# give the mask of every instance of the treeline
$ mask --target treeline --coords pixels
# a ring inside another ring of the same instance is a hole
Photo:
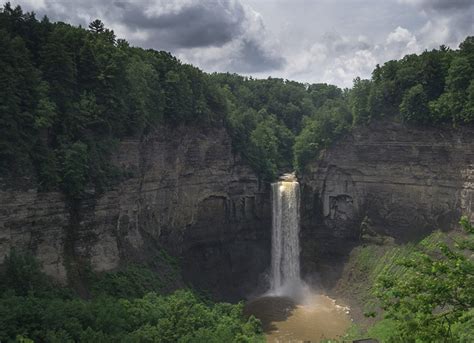
[[[227,101],[227,124],[237,150],[245,156],[259,173],[269,179],[287,169],[296,169],[302,171],[309,161],[318,159],[320,151],[328,147],[338,138],[358,125],[365,125],[383,117],[413,125],[472,125],[474,121],[474,37],[467,37],[457,50],[442,47],[416,55],[408,55],[398,61],[390,61],[381,66],[377,65],[370,80],[355,79],[353,88],[342,90],[336,86],[324,84],[306,84],[274,78],[258,80],[233,74],[212,74],[212,80],[218,83]]]
[[[168,295],[160,295],[160,285],[164,282],[155,273],[143,267],[131,266],[120,271],[108,273],[99,276],[91,274],[89,278],[89,286],[92,291],[92,298],[88,300],[81,299],[70,289],[56,286],[47,276],[42,273],[36,260],[29,255],[18,254],[14,250],[5,260],[4,269],[0,274],[0,342],[62,342],[182,342],[207,342],[211,343],[230,342],[264,342],[260,322],[252,316],[248,318],[243,317],[243,304],[214,303],[190,290],[180,290]]]
[[[194,123],[209,125],[223,119],[225,102],[215,84],[210,81],[208,76],[195,67],[183,64],[168,53],[131,47],[125,40],[116,39],[113,31],[105,28],[99,20],[92,22],[87,30],[60,22],[51,23],[46,16],[39,22],[33,13],[24,13],[19,6],[14,8],[8,3],[0,11],[0,171],[2,175],[29,175],[35,173],[41,189],[47,190],[59,187],[67,194],[73,197],[80,196],[87,185],[94,185],[100,192],[117,173],[108,163],[109,155],[118,139],[132,135],[139,136],[161,123],[172,125]]]
[[[33,13],[23,13],[20,7],[13,8],[8,2],[0,12],[0,164],[0,175],[35,175],[41,189],[47,190],[60,188],[71,197],[80,197],[88,186],[99,192],[122,175],[109,164],[109,157],[118,141],[125,136],[141,137],[160,125],[225,125],[232,137],[235,150],[242,154],[261,177],[270,180],[283,171],[295,169],[302,170],[309,161],[317,159],[321,151],[356,125],[366,125],[382,116],[418,125],[466,125],[474,122],[474,37],[468,37],[457,51],[444,47],[417,55],[409,55],[398,61],[390,61],[375,69],[370,80],[355,79],[353,88],[342,90],[335,86],[324,84],[306,84],[280,79],[257,80],[233,74],[207,74],[192,66],[183,64],[168,53],[132,47],[123,39],[119,39],[97,19],[86,29],[62,23],[51,23],[46,17],[39,21]]]
[[[294,146],[295,166],[300,169],[304,168],[308,161],[316,159],[320,150],[329,146],[335,139],[355,126],[368,124],[372,121],[384,117],[414,125],[448,125],[457,126],[474,124],[474,37],[468,37],[460,45],[459,50],[451,50],[443,46],[436,50],[426,51],[419,55],[407,55],[402,60],[386,62],[383,66],[377,65],[370,80],[355,79],[352,89],[344,91],[342,102],[327,102],[312,115],[304,119],[304,124],[300,133],[296,138]]]
[[[426,51],[419,55],[408,55],[398,61],[389,61],[381,67],[377,66],[373,72],[371,81],[356,79],[352,90],[350,103],[355,123],[365,123],[375,118],[385,116],[400,116],[404,121],[425,124],[451,123],[455,126],[474,122],[474,37],[468,37],[460,46],[456,52],[442,45],[439,50]]]
[[[271,181],[279,172],[293,170],[293,146],[296,138],[306,124],[305,120],[313,115],[326,104],[330,103],[335,106],[343,101],[343,91],[336,86],[324,84],[318,84],[308,85],[292,81],[274,78],[262,80],[247,78],[234,74],[213,74],[212,78],[220,87],[227,101],[227,114],[226,121],[230,133],[233,138],[235,149],[242,153],[258,173]]]

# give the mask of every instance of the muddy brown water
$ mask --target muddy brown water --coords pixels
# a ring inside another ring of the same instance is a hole
[[[337,305],[334,300],[324,295],[313,294],[307,297],[304,302],[298,304],[290,298],[286,297],[274,297],[266,296],[255,299],[247,303],[244,310],[247,315],[253,315],[261,320],[268,343],[318,342],[323,339],[335,339],[342,336],[351,325],[351,321],[347,308]]]

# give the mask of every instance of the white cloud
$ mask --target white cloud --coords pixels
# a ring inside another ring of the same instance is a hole
[[[416,37],[408,30],[399,26],[396,29],[388,34],[385,44],[384,49],[387,57],[391,59],[398,59],[402,57],[407,54],[417,53],[421,50]]]
[[[416,38],[406,29],[399,26],[395,29],[395,30],[390,33],[387,38],[387,42],[388,44],[395,43],[407,43],[407,44],[414,41],[416,42]]]
[[[451,39],[451,30],[449,26],[451,21],[447,18],[437,18],[439,19],[428,20],[424,26],[421,29],[419,33],[425,43],[429,47],[436,47],[440,45],[440,42],[444,42],[448,43]]]

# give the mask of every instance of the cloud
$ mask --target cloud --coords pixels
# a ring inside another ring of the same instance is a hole
[[[416,6],[425,10],[444,11],[448,10],[449,11],[453,10],[456,11],[466,10],[467,9],[474,6],[473,0],[399,0],[400,3],[409,5]]]
[[[351,54],[335,58],[331,67],[326,69],[323,75],[323,79],[327,80],[327,82],[346,87],[352,86],[352,80],[358,75],[369,76],[377,62],[377,59],[373,52],[368,50],[359,50]]]
[[[86,26],[94,19],[99,18],[120,37],[124,37],[133,44],[143,47],[170,51],[178,55],[185,61],[191,63],[198,61],[198,65],[204,69],[250,73],[279,69],[285,62],[284,58],[278,55],[276,46],[278,42],[268,35],[261,15],[239,0],[147,0],[138,2],[107,0],[100,1],[90,0],[60,2],[53,0],[27,0],[27,9],[32,9],[41,14],[47,14],[51,19],[65,21]],[[226,59],[216,64],[215,57],[226,57]]]
[[[279,49],[279,42],[267,32],[263,19],[260,14],[249,7],[238,3],[244,14],[240,24],[243,29],[240,32],[236,37],[220,47],[198,47],[194,49],[179,49],[177,52],[181,58],[189,62],[200,66],[207,70],[223,72],[234,72],[247,74],[260,73],[279,70],[286,62]]]
[[[402,58],[404,55],[409,54],[420,52],[421,49],[418,43],[415,35],[407,29],[399,26],[396,29],[388,34],[384,47],[385,52],[387,57],[391,59],[395,58],[396,59]]]
[[[278,56],[276,52],[266,49],[256,40],[251,38],[249,39],[244,39],[240,48],[236,50],[237,54],[229,65],[231,70],[246,73],[259,72],[278,69],[286,62],[282,56]]]
[[[208,46],[220,46],[240,36],[245,30],[244,24],[247,14],[242,4],[235,0],[210,0],[202,1],[180,0],[176,1],[156,0],[148,0],[137,2],[126,2],[110,0],[98,1],[90,0],[58,2],[54,0],[42,0],[42,4],[34,9],[44,12],[54,19],[65,20],[79,24],[86,25],[95,18],[101,19],[112,29],[119,25],[124,34],[131,32],[145,32],[140,37],[147,37],[146,41],[140,43],[152,43],[154,48],[163,49],[188,48]]]
[[[290,62],[285,71],[288,78],[305,79],[309,82],[323,82],[335,84],[344,87],[350,87],[354,78],[358,75],[369,75],[377,62],[376,57],[373,52],[378,48],[370,44],[366,36],[360,35],[355,38],[333,32],[326,32],[315,43],[308,47],[303,48],[301,52],[296,54],[292,58],[288,58]]]
[[[288,64],[284,71],[284,75],[290,79],[296,79],[301,81],[334,83],[342,87],[351,87],[354,77],[370,78],[372,71],[377,64],[382,64],[390,60],[399,59],[408,54],[418,53],[444,45],[455,48],[465,39],[466,35],[474,33],[474,1],[454,0],[449,1],[433,0],[400,0],[396,3],[385,5],[386,16],[378,16],[377,10],[370,11],[368,30],[364,31],[355,24],[348,25],[349,30],[341,33],[333,29],[313,38],[313,42],[303,44],[294,52],[289,53]],[[338,30],[345,31],[340,21]],[[351,13],[350,17],[359,17],[355,14]],[[407,5],[409,12],[410,18],[407,14]]]
[[[120,22],[132,30],[144,30],[152,32],[154,36],[154,42],[156,46],[162,45],[168,48],[189,48],[211,46],[220,46],[240,36],[244,31],[243,23],[247,15],[242,5],[235,1],[207,0],[209,1],[188,1],[172,7],[163,2],[153,3],[146,7],[132,3],[119,3],[120,10]]]
[[[427,19],[425,23],[418,33],[419,41],[423,42],[426,48],[436,48],[443,44],[454,47],[465,38],[467,32],[471,34],[474,32],[474,1],[470,0],[399,0],[400,3],[409,5],[420,11]]]
[[[184,62],[193,64],[206,71],[233,72],[265,78],[269,75],[306,82],[327,82],[350,88],[355,77],[369,78],[375,65],[410,54],[445,45],[455,49],[467,35],[474,33],[474,0],[396,0],[392,1],[368,0],[354,2],[325,0],[317,1],[275,2],[256,0],[95,0],[20,0],[26,10],[35,10],[39,16],[46,14],[53,20],[60,20],[85,26],[98,17],[121,38],[127,39],[132,45],[170,51]]]
[[[388,44],[397,43],[405,43],[407,44],[416,42],[416,39],[412,33],[406,29],[399,26],[394,30],[394,31],[389,34],[387,38],[387,42]]]
[[[25,5],[30,9],[35,11],[39,9],[45,8],[45,0],[23,0],[21,6]]]

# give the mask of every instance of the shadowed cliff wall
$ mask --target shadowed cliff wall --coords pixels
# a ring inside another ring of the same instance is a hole
[[[75,206],[75,212],[60,193],[39,193],[25,181],[23,187],[13,187],[3,179],[0,195],[0,264],[13,246],[20,251],[31,251],[37,256],[46,272],[62,282],[77,277],[77,266],[90,266],[97,271],[112,270],[129,261],[156,262],[162,248],[180,259],[182,281],[211,292],[214,296],[231,300],[240,298],[256,291],[270,263],[271,224],[270,193],[268,185],[260,184],[254,172],[237,156],[232,153],[231,141],[224,128],[181,127],[176,129],[161,128],[142,141],[124,140],[112,161],[130,176],[105,194],[97,195],[90,191],[87,197]],[[340,275],[342,266],[351,248],[360,243],[361,223],[364,219],[373,231],[403,241],[416,239],[436,228],[448,229],[456,224],[461,214],[473,216],[474,162],[474,129],[441,129],[408,127],[394,122],[377,122],[366,128],[358,128],[323,153],[319,162],[312,164],[301,178],[301,237],[303,274],[308,278],[322,276],[323,285],[330,288]]]
[[[310,165],[302,179],[302,259],[303,269],[308,278],[315,277],[314,272],[319,272],[322,283],[328,287],[338,278],[341,266],[351,248],[358,244],[363,219],[375,233],[391,236],[400,241],[415,240],[435,229],[448,229],[456,225],[462,213],[474,219],[474,128],[451,129],[409,127],[399,123],[379,121],[368,127],[355,129],[329,149],[323,152],[319,161]]]
[[[249,167],[232,153],[230,137],[223,128],[199,128],[183,127],[175,129],[163,128],[159,129],[143,141],[123,140],[113,162],[131,176],[100,196],[92,192],[76,206],[76,214],[60,193],[38,193],[34,187],[12,190],[4,183],[0,192],[0,263],[13,247],[21,251],[32,251],[42,264],[45,271],[62,282],[66,282],[77,265],[90,265],[94,271],[112,270],[129,261],[152,262],[162,249],[179,258],[182,268],[182,279],[221,298],[236,299],[256,290],[258,278],[269,264],[270,254],[270,219],[269,193]]]

